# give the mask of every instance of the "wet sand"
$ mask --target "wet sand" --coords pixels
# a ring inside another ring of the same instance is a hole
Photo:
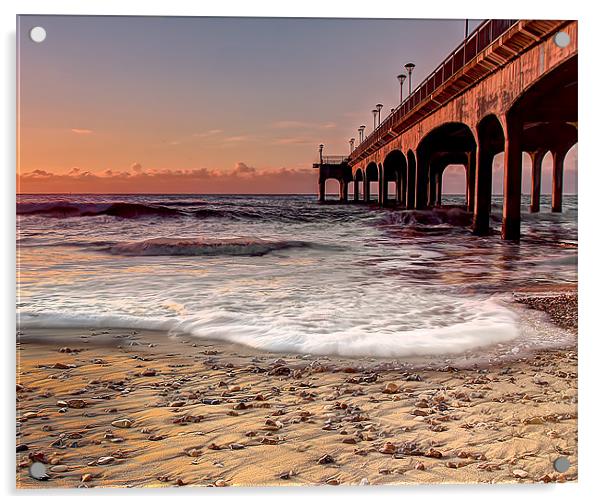
[[[414,363],[405,367],[383,360],[270,354],[235,345],[147,331],[80,329],[24,330],[17,341],[17,487],[30,488],[97,486],[125,487],[191,485],[216,486],[275,485],[453,483],[513,483],[571,481],[577,479],[577,344],[461,368],[440,362],[421,367]],[[571,293],[543,295],[519,293],[515,297],[525,305],[548,311],[552,319],[576,333],[576,296]],[[45,463],[48,479],[40,482],[28,474],[33,460]],[[563,455],[572,463],[567,473],[556,473],[552,462]]]

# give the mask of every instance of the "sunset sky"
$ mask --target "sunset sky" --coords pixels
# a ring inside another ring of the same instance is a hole
[[[417,84],[463,39],[464,21],[213,18],[64,17],[26,16],[19,20],[19,192],[312,193],[316,191],[316,172],[311,167],[319,143],[325,143],[325,154],[348,154],[348,140],[362,123],[371,128],[374,103],[383,102],[385,112],[399,103],[399,88],[396,77],[408,60],[417,64],[412,83]],[[565,192],[576,193],[577,157],[575,147],[566,159]],[[444,192],[463,193],[464,174],[452,167],[445,172]],[[47,39],[38,45],[29,39],[29,29],[39,25],[47,30]],[[494,170],[494,192],[500,192],[502,171],[499,159]],[[543,193],[550,192],[549,158],[544,165]]]

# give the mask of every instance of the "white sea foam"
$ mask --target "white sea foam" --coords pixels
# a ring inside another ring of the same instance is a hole
[[[67,313],[21,313],[18,326],[23,329],[38,327],[47,328],[64,328],[75,327],[151,329],[189,335],[209,340],[222,340],[272,352],[296,353],[322,355],[388,357],[454,354],[511,340],[517,337],[519,333],[516,314],[499,302],[490,299],[479,302],[459,302],[460,306],[451,307],[449,303],[439,309],[430,310],[428,322],[420,327],[417,320],[404,324],[394,320],[390,325],[380,320],[349,320],[338,329],[332,325],[335,320],[327,320],[327,314],[308,311],[293,316],[276,314],[279,309],[266,310],[263,314],[237,312],[224,309],[208,309],[191,316],[158,317],[154,318],[128,315],[79,314]],[[457,322],[445,323],[452,311],[456,313],[451,319]]]

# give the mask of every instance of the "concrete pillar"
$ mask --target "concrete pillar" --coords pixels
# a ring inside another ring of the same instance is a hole
[[[429,169],[428,192],[428,206],[432,207],[436,206],[437,194],[437,174],[439,170],[439,166],[432,163]]]
[[[507,119],[505,142],[504,192],[502,226],[501,239],[510,240],[520,240],[520,220],[522,161],[522,153],[520,137],[521,132],[520,123],[509,117]]]
[[[319,201],[321,202],[325,201],[325,180],[320,180],[319,183]]]
[[[437,173],[436,180],[436,203],[435,201],[436,206],[440,207],[442,204],[442,179],[443,171],[441,170]]]
[[[468,158],[466,168],[467,190],[467,212],[474,212],[475,196],[476,170],[476,151],[471,151],[466,154]]]
[[[422,155],[419,154],[417,159],[415,199],[415,207],[418,209],[425,209],[428,202],[428,166],[429,156],[423,152]]]
[[[529,153],[532,162],[531,183],[530,213],[536,213],[540,211],[541,176],[542,166],[542,162],[545,156],[545,151],[541,150]]]
[[[340,192],[340,202],[346,203],[348,200],[348,182],[344,180],[340,179],[342,180],[339,180]]]
[[[385,176],[384,169],[383,167],[381,174],[382,181],[380,186],[382,195],[381,198],[381,206],[386,206],[388,203],[388,182]]]
[[[385,195],[384,184],[384,169],[382,165],[378,165],[378,202],[379,206],[384,206],[385,202],[384,193]]]
[[[355,179],[353,182],[354,186],[354,199],[353,197],[354,202],[359,202],[359,189],[360,183],[359,185],[359,180]]]
[[[407,180],[406,201],[406,207],[409,209],[415,209],[416,177],[416,172],[415,174],[416,167],[415,162],[408,162]]]
[[[490,224],[490,215],[492,182],[492,175],[493,153],[489,150],[487,145],[478,144],[476,151],[475,200],[472,229],[474,234],[483,236],[489,234]]]
[[[566,154],[566,150],[556,150],[552,152],[553,159],[552,198],[552,212],[561,212],[562,210],[563,175],[564,161]]]
[[[396,196],[395,200],[397,205],[402,205],[403,196],[402,179],[401,167],[399,167],[396,173]]]
[[[369,204],[370,198],[370,182],[366,174],[364,178],[364,201]]]
[[[400,198],[400,205],[404,207],[406,206],[407,183],[407,171],[406,169],[405,176],[402,173],[400,176],[400,188],[401,186],[400,193],[401,193]]]

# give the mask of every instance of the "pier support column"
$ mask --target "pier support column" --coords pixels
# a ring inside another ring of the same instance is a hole
[[[444,172],[440,171],[437,173],[436,180],[436,206],[440,207],[442,204],[442,177],[443,173]]]
[[[402,177],[401,168],[398,168],[398,170],[396,173],[396,196],[395,201],[396,199],[396,205],[400,206],[404,203],[402,203],[403,199],[403,194]]]
[[[324,202],[325,200],[325,180],[320,180],[319,183],[319,200],[320,202]]]
[[[418,154],[416,174],[416,186],[415,205],[416,209],[425,209],[428,202],[428,179],[429,157],[426,153]]]
[[[429,169],[428,195],[428,206],[432,207],[436,206],[437,194],[437,184],[438,172],[440,167],[432,163]]]
[[[522,153],[520,137],[521,130],[520,123],[511,117],[507,117],[504,154],[505,158],[504,173],[504,195],[503,206],[502,229],[501,235],[503,240],[520,240],[520,218],[522,162]]]
[[[540,211],[541,176],[542,164],[546,152],[542,150],[529,153],[532,162],[531,181],[531,187],[530,210],[531,213],[536,213]]]
[[[365,203],[369,203],[370,201],[370,181],[368,180],[367,173],[364,179],[364,199]]]
[[[353,201],[355,202],[359,202],[359,189],[360,185],[358,180],[357,179],[353,181],[354,187],[354,194]]]
[[[401,190],[400,199],[400,204],[402,207],[406,207],[407,184],[407,168],[406,166],[405,173],[405,177],[403,172],[400,176],[400,188],[401,186],[400,192]]]
[[[563,178],[564,161],[567,151],[563,149],[564,150],[558,150],[552,151],[553,161],[552,195],[552,212],[562,212],[562,206]]]
[[[472,213],[473,211],[474,213],[475,199],[476,167],[476,151],[471,151],[467,153],[466,177],[467,183],[467,193],[466,197],[467,211]]]
[[[386,202],[385,189],[384,173],[384,169],[382,165],[378,165],[378,203],[380,207],[384,206]]]
[[[339,198],[340,202],[345,203],[348,201],[348,182],[344,180],[339,180],[339,184],[340,188],[339,193]]]
[[[473,216],[473,233],[477,235],[482,236],[489,234],[490,224],[491,191],[492,189],[492,175],[493,153],[489,150],[488,146],[478,144],[476,151],[476,158],[477,162],[476,167],[475,200],[475,204]]]
[[[416,163],[413,155],[408,157],[407,179],[406,200],[406,205],[407,209],[415,209],[415,196],[416,190],[415,186],[416,174]]]

